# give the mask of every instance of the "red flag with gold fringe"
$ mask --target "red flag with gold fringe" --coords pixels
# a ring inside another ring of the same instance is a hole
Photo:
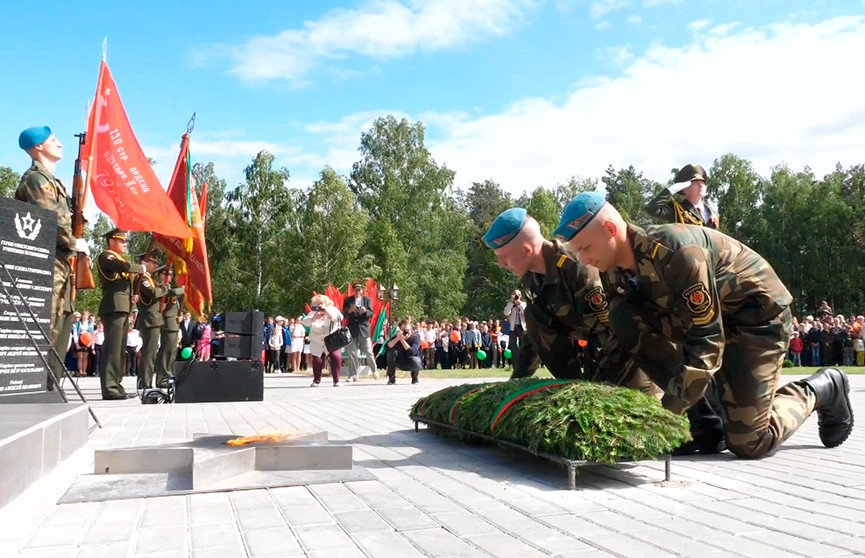
[[[210,271],[205,238],[205,224],[202,217],[203,212],[199,207],[191,173],[189,142],[189,133],[185,133],[182,138],[179,154],[169,187],[168,194],[174,205],[186,218],[194,233],[193,238],[183,239],[157,234],[153,234],[153,244],[164,250],[175,267],[177,284],[186,287],[186,293],[184,298],[186,307],[197,317],[209,310],[212,301]],[[201,194],[206,194],[206,188]]]
[[[190,238],[193,234],[165,192],[135,136],[112,76],[104,59],[100,67],[96,95],[89,115],[83,155],[87,161],[87,178],[95,203],[111,220],[116,227],[131,231],[151,231],[180,238]]]

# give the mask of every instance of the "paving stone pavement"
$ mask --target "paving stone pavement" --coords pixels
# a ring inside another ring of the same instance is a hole
[[[87,377],[80,382],[105,427],[92,432],[88,445],[0,511],[0,557],[166,557],[362,556],[371,557],[464,556],[656,557],[679,556],[827,557],[865,555],[865,431],[860,427],[842,447],[829,450],[820,445],[814,416],[774,455],[758,461],[739,460],[730,455],[674,458],[672,483],[663,483],[663,462],[653,462],[589,467],[580,474],[577,491],[566,490],[566,474],[560,466],[517,452],[441,438],[423,429],[416,433],[406,412],[417,398],[447,386],[472,380],[430,380],[412,386],[405,380],[393,387],[369,379],[338,388],[308,389],[308,377],[281,375],[266,377],[265,402],[141,406],[137,401],[105,402],[98,400],[98,381]],[[242,434],[300,430],[327,430],[331,438],[352,443],[355,463],[368,469],[377,480],[72,504],[56,504],[78,475],[92,473],[94,449],[186,441],[197,432]],[[857,415],[865,418],[865,376],[851,376],[853,401]]]

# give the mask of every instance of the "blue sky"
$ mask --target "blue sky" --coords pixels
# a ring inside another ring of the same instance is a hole
[[[427,144],[435,159],[455,170],[459,188],[490,177],[514,193],[566,181],[570,176],[599,177],[606,167],[633,164],[652,178],[666,181],[670,168],[692,161],[707,165],[728,151],[751,159],[761,174],[780,162],[828,173],[837,161],[847,165],[865,162],[865,96],[860,85],[865,44],[865,1],[511,0],[260,1],[253,4],[223,0],[176,2],[49,2],[8,4],[0,21],[4,78],[0,91],[0,163],[23,172],[29,161],[16,144],[19,131],[33,125],[49,124],[66,147],[57,175],[69,183],[76,148],[74,134],[82,130],[86,108],[94,93],[103,37],[108,37],[108,62],[137,135],[164,182],[170,174],[179,140],[193,111],[198,117],[191,148],[194,161],[213,161],[231,188],[242,179],[242,170],[260,149],[270,149],[291,172],[293,186],[307,187],[327,163],[345,174],[356,159],[360,135],[378,115],[393,113],[427,124]]]

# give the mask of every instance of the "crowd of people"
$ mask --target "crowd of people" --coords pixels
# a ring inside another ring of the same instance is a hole
[[[65,365],[68,370],[78,376],[98,376],[105,337],[104,325],[99,317],[89,311],[73,312],[74,320],[70,332],[69,341],[65,355]],[[212,343],[219,335],[214,333],[207,315],[203,314],[198,320],[194,319],[189,312],[178,315],[177,321],[178,327],[176,337],[176,356],[182,360],[183,349],[190,348],[196,360],[207,361],[212,360]],[[123,368],[125,376],[138,376],[140,368],[141,352],[143,345],[141,333],[135,326],[140,311],[136,309],[131,312],[128,325]]]

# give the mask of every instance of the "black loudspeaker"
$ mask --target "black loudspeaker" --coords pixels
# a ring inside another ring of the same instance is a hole
[[[177,361],[175,365],[175,403],[221,402],[240,401],[263,401],[263,369],[260,361],[210,361],[206,362],[188,361]]]
[[[226,333],[261,336],[264,324],[264,314],[259,311],[249,311],[247,312],[226,312],[223,325]]]
[[[223,344],[222,353],[223,357],[228,357],[240,359],[260,360],[263,348],[263,342],[260,335],[242,335],[226,333],[222,340]]]

